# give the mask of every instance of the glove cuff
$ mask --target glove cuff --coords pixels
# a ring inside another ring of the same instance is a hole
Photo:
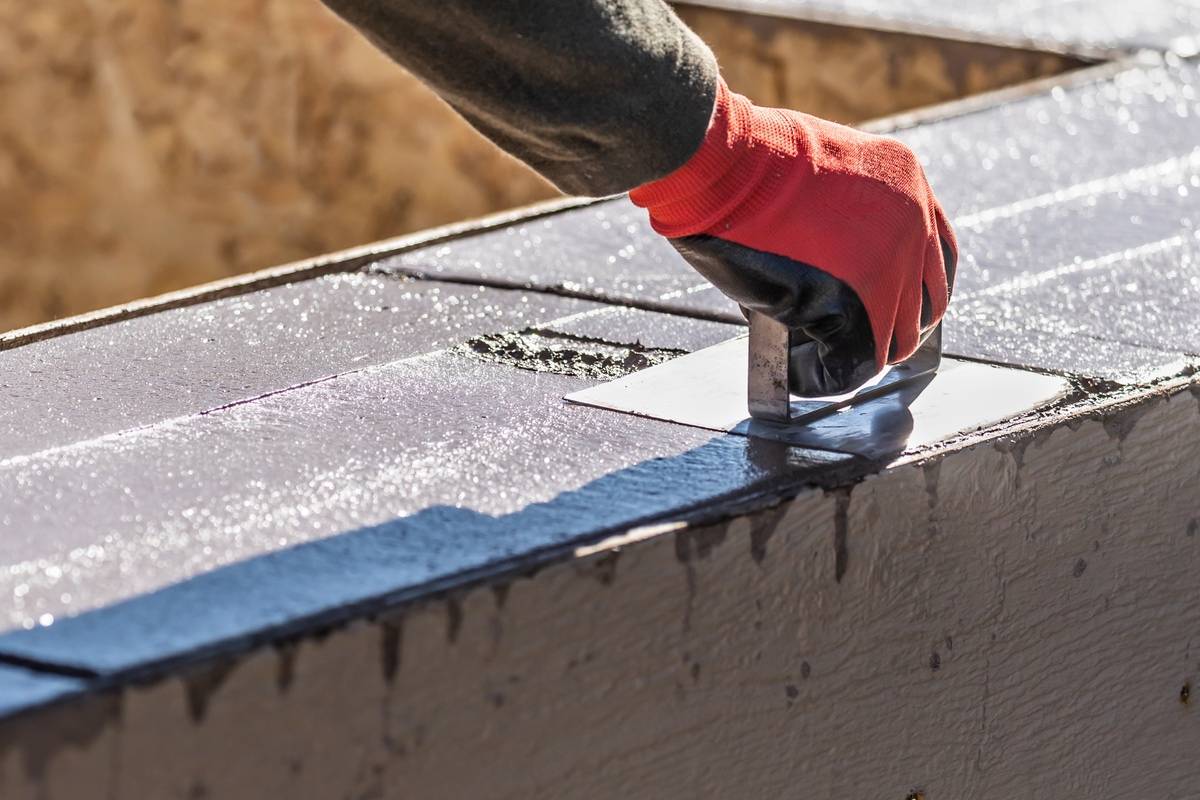
[[[713,113],[706,135],[700,146],[687,162],[670,174],[631,190],[629,196],[633,203],[648,210],[653,229],[665,237],[676,238],[719,230],[721,222],[752,199],[749,195],[770,192],[761,174],[768,165],[766,160],[753,157],[756,144],[753,134],[754,105],[745,97],[732,92],[722,78],[719,78]]]

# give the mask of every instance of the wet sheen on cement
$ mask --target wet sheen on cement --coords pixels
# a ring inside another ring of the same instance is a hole
[[[194,306],[166,311],[0,352],[0,461],[177,417],[200,413],[336,374],[444,348],[478,334],[539,324],[602,307],[581,301],[546,295],[355,274],[314,279]]]
[[[9,456],[0,462],[0,558],[8,567],[0,579],[9,629],[0,652],[102,671],[131,669],[345,608],[419,591],[644,521],[668,518],[779,482],[794,486],[846,459],[566,405],[560,399],[589,379],[519,370],[439,351],[480,335],[534,328],[653,348],[691,349],[726,331],[703,322],[689,335],[680,319],[524,294],[398,282],[394,277],[358,276],[255,294],[107,327],[4,353],[4,390],[37,424],[1,416]],[[1181,372],[1196,347],[1195,196],[1196,66],[1177,63],[1132,69],[1117,77],[902,132],[920,154],[960,233],[964,256],[959,293],[946,329],[949,353],[1138,382]],[[617,200],[412,253],[377,269],[573,290],[610,301],[646,299],[704,313],[731,306],[699,281],[625,200]],[[320,308],[315,325],[297,324],[308,308]],[[215,327],[220,348],[198,347]]]

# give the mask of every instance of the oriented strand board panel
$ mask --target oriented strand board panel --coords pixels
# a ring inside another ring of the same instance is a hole
[[[113,726],[119,717],[119,700],[111,694],[89,693],[86,681],[5,664],[0,666],[0,716],[5,720],[0,732],[0,795],[7,800],[96,797],[102,786],[112,786],[115,778],[114,759],[116,741]]]
[[[864,26],[830,25],[776,15],[771,7],[763,14],[744,13],[736,1],[703,6],[677,3],[676,8],[683,20],[711,47],[730,86],[762,105],[793,108],[845,123],[857,123],[978,94],[1065,72],[1086,63],[1067,55],[963,41],[952,38],[892,32]]]

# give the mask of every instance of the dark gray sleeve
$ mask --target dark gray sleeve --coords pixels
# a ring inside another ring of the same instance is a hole
[[[718,70],[710,49],[660,0],[323,0],[396,61],[423,80],[484,135],[568,193],[597,196],[623,191],[667,174],[687,160],[703,139],[713,107]]]

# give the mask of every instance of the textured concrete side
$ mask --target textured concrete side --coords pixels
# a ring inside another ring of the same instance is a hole
[[[1200,723],[1191,695],[1200,671],[1195,632],[1200,606],[1195,577],[1200,566],[1200,510],[1193,490],[1200,478],[1200,408],[1195,390],[1181,389],[944,455],[940,461],[895,467],[840,491],[811,490],[776,508],[709,527],[644,533],[579,552],[565,563],[403,608],[148,684],[74,701],[75,736],[50,743],[33,738],[63,707],[5,721],[0,794],[7,798],[103,797],[178,797],[668,798],[813,796],[954,798],[1146,796],[1181,799],[1193,792]]]

